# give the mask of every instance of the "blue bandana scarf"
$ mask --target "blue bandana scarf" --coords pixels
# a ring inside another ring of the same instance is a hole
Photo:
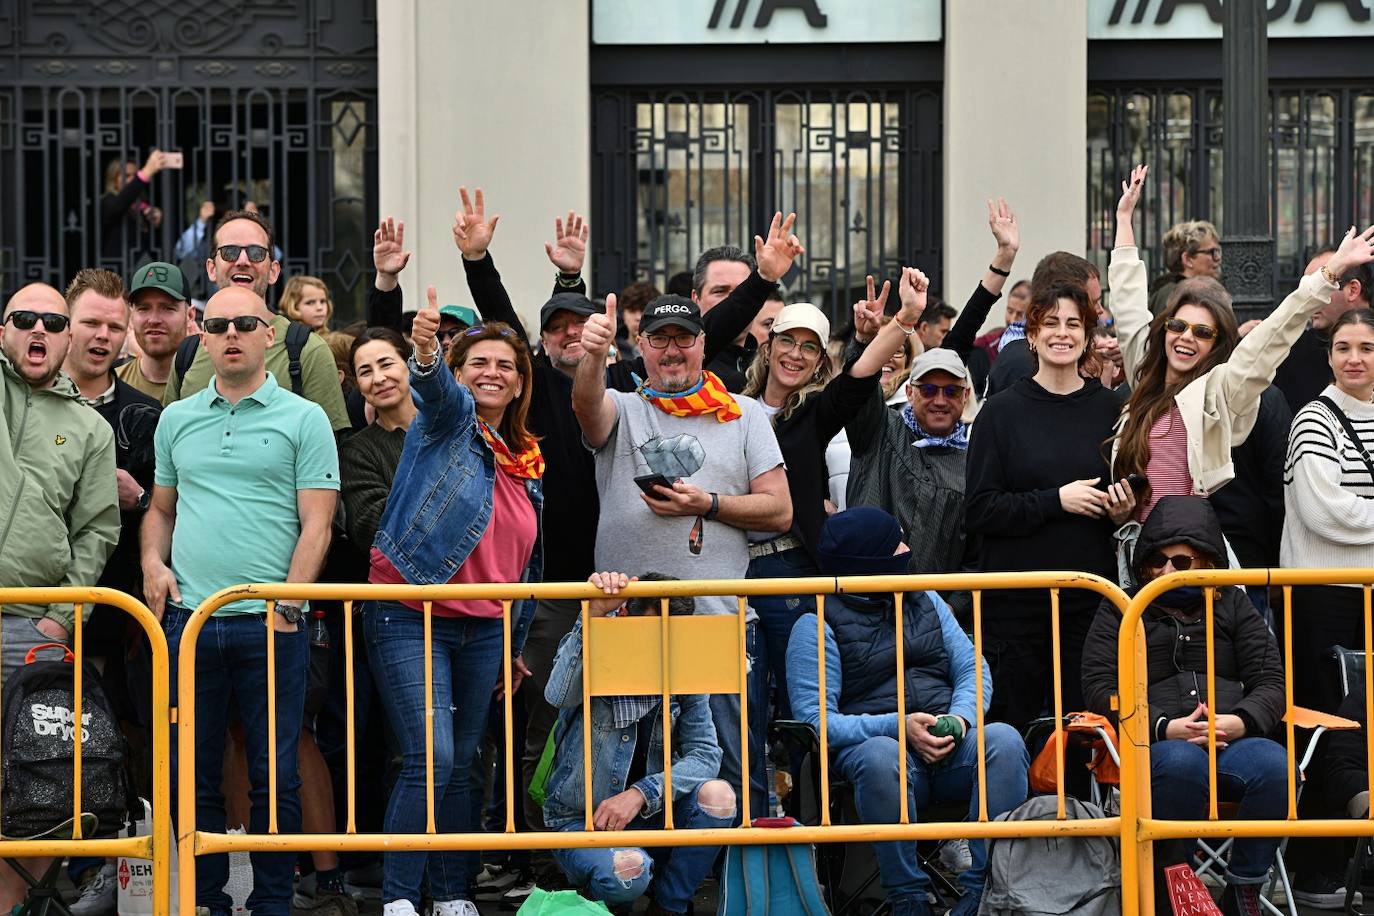
[[[1009,343],[1016,340],[1021,340],[1026,338],[1025,325],[1025,321],[1013,322],[1006,327],[998,342],[998,353]]]
[[[901,410],[903,419],[916,437],[912,443],[913,447],[922,448],[940,446],[954,448],[960,450],[968,450],[968,424],[962,421],[958,422],[953,431],[947,436],[935,436],[923,430],[914,416],[913,407],[909,404]]]

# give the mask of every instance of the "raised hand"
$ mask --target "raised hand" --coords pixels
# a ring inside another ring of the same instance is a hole
[[[929,280],[923,272],[913,267],[904,267],[899,285],[899,295],[902,305],[895,319],[908,328],[913,327],[919,320],[927,305]]]
[[[380,221],[378,228],[374,233],[374,244],[373,253],[374,267],[377,273],[395,277],[406,267],[413,252],[404,249],[404,222],[395,220],[392,216]]]
[[[617,296],[612,292],[607,297],[605,314],[597,313],[590,315],[582,328],[581,343],[583,351],[594,359],[598,359],[604,364],[607,353],[614,341],[617,327],[616,310]]]
[[[452,231],[455,243],[465,259],[472,260],[481,260],[486,254],[491,242],[500,215],[495,215],[488,221],[485,215],[484,193],[480,187],[475,190],[475,207],[466,187],[459,187],[462,208],[456,212]]]
[[[885,281],[880,295],[875,296],[875,281],[873,275],[867,275],[867,298],[854,304],[855,338],[861,343],[867,343],[874,339],[883,326],[882,320],[891,286],[890,281]]]
[[[166,154],[162,151],[158,149],[153,149],[148,156],[140,170],[146,178],[150,178],[159,171],[164,168]]]
[[[417,311],[413,322],[411,336],[417,361],[423,364],[432,364],[438,353],[437,331],[441,325],[436,287],[430,284],[427,288],[427,305]]]
[[[789,213],[785,220],[779,211],[772,219],[766,241],[759,236],[755,236],[755,256],[758,272],[763,279],[770,282],[776,282],[789,271],[795,258],[806,251],[795,234],[791,233],[796,220],[796,213]]]
[[[995,202],[991,199],[987,200],[989,215],[989,226],[997,244],[999,253],[1010,253],[1013,257],[1020,248],[1019,226],[1013,213],[1004,198],[999,197]]]
[[[1361,232],[1356,233],[1356,226],[1351,226],[1336,252],[1325,265],[1325,270],[1339,279],[1350,269],[1374,260],[1374,225]]]
[[[564,274],[580,274],[585,261],[587,242],[589,234],[589,225],[581,215],[570,210],[565,221],[559,218],[555,219],[555,239],[553,243],[545,243],[546,253],[552,263]]]
[[[1129,179],[1122,182],[1122,194],[1117,206],[1116,219],[1116,232],[1114,244],[1117,247],[1131,247],[1136,245],[1133,222],[1134,214],[1142,195],[1143,185],[1148,173],[1148,166],[1141,164],[1133,168]]]

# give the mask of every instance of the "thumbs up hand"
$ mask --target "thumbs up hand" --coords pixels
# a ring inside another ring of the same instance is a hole
[[[422,364],[431,364],[438,352],[437,333],[440,323],[440,318],[436,288],[431,284],[427,289],[427,305],[416,312],[412,328],[411,338],[415,349],[416,359]]]
[[[615,339],[617,324],[616,318],[617,296],[612,293],[607,296],[605,314],[597,313],[590,316],[583,327],[581,337],[581,346],[585,353],[604,362],[610,347]]]

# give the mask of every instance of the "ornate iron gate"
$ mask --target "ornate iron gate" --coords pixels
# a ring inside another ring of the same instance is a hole
[[[285,275],[315,274],[330,284],[339,321],[362,315],[371,231],[376,222],[376,16],[372,0],[200,0],[141,0],[137,3],[108,1],[0,0],[0,200],[0,289],[40,280],[61,287],[79,267],[100,264],[127,275],[149,256],[183,263],[189,279],[203,283],[203,253],[178,258],[175,244],[208,199],[223,208],[254,201],[275,224]],[[108,176],[122,171],[125,163],[141,164],[153,148],[183,153],[184,167],[155,174],[146,202],[161,212],[102,226],[100,211]]]
[[[1220,86],[1186,89],[1092,87],[1088,99],[1088,254],[1105,269],[1113,241],[1115,205],[1121,180],[1134,162],[1150,162],[1151,178],[1140,237],[1151,274],[1163,270],[1160,238],[1173,223],[1193,219],[1210,219],[1225,233],[1222,199],[1222,106]],[[1374,221],[1374,82],[1366,85],[1315,88],[1277,85],[1270,92],[1270,214],[1276,252],[1273,275],[1277,300],[1293,288],[1312,254],[1337,241],[1352,222],[1364,227]]]
[[[614,90],[593,93],[593,240],[598,277],[611,287],[646,278],[662,288],[671,274],[691,268],[701,250],[726,243],[752,250],[752,237],[763,232],[775,210],[798,212],[797,232],[807,250],[800,267],[784,279],[789,299],[813,301],[841,320],[862,289],[866,273],[893,277],[901,264],[919,264],[939,284],[941,224],[941,96],[936,88],[751,91],[747,92]]]

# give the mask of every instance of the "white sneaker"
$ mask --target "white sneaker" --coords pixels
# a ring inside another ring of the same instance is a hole
[[[480,912],[472,901],[462,899],[446,901],[435,901],[433,910],[434,916],[480,916]]]
[[[73,916],[103,916],[116,910],[117,902],[116,868],[114,863],[104,863],[93,878],[81,886],[78,898],[69,908]]]
[[[964,873],[972,868],[972,857],[968,839],[953,839],[943,843],[939,850],[939,858],[942,864],[953,873],[957,875]]]
[[[383,904],[383,916],[419,916],[413,904],[408,899],[401,899]]]

